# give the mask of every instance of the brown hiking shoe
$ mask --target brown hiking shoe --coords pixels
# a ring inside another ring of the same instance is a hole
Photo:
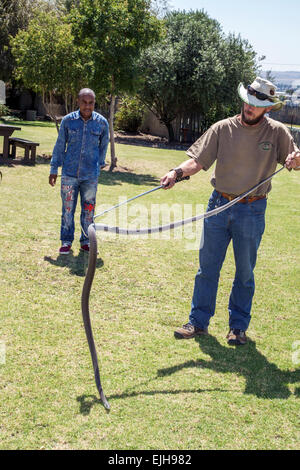
[[[201,335],[205,335],[209,334],[207,328],[206,330],[196,327],[189,323],[188,323],[177,329],[174,332],[174,337],[177,339],[188,339]]]
[[[247,339],[245,331],[238,329],[230,329],[230,330],[226,337],[229,345],[243,345],[247,343]]]

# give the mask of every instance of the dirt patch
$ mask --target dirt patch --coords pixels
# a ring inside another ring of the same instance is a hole
[[[115,172],[124,173],[129,173],[133,172],[133,170],[127,167],[120,166],[118,165],[111,171]],[[101,171],[105,171],[108,172],[110,167],[110,163],[106,163],[104,167],[102,167]]]

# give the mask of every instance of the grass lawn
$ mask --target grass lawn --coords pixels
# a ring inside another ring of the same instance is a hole
[[[230,246],[221,274],[216,313],[211,323],[209,336],[195,340],[177,342],[173,337],[173,328],[187,322],[198,259],[197,250],[187,250],[186,239],[153,239],[115,238],[98,233],[99,254],[90,307],[103,387],[112,409],[108,414],[99,401],[80,312],[80,299],[88,255],[79,253],[79,210],[76,214],[76,238],[71,255],[63,260],[58,255],[61,207],[59,185],[52,189],[48,184],[49,164],[31,166],[0,167],[3,177],[0,187],[1,214],[0,269],[1,274],[0,321],[0,449],[299,449],[300,359],[299,299],[300,295],[300,208],[300,173],[283,171],[275,178],[268,204],[266,229],[260,249],[256,270],[256,290],[249,333],[252,341],[240,349],[228,346],[225,338],[228,322],[227,304],[234,273],[233,252]],[[101,204],[115,205],[121,196],[130,197],[157,185],[162,174],[185,159],[185,152],[116,145],[119,162],[128,171],[102,172],[98,194],[98,212]],[[151,204],[192,204],[195,212],[197,204],[206,204],[211,191],[210,172],[197,174],[171,191],[158,191],[136,202],[151,210]],[[22,126],[21,136],[40,140],[42,152],[51,152],[56,136],[55,127]]]

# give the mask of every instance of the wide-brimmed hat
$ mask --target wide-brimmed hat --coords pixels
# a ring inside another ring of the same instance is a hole
[[[253,83],[246,88],[244,86],[242,83],[239,84],[238,89],[238,93],[241,99],[248,104],[255,107],[276,107],[275,109],[281,108],[281,103],[276,95],[276,86],[271,82],[267,80],[257,76]]]

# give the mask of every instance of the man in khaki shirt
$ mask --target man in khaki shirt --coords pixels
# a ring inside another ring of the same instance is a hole
[[[187,154],[190,158],[178,167],[170,171],[161,179],[161,183],[168,189],[173,187],[177,177],[191,176],[201,170],[207,171],[215,161],[215,169],[211,181],[214,190],[209,200],[208,211],[226,204],[229,200],[253,187],[274,172],[278,163],[296,169],[300,158],[300,154],[286,126],[264,115],[272,109],[278,109],[281,105],[275,94],[276,87],[268,81],[258,77],[246,89],[241,83],[238,88],[239,95],[243,101],[241,114],[216,123],[188,149]],[[255,288],[254,275],[257,253],[265,226],[265,213],[267,202],[267,195],[271,189],[271,183],[267,182],[241,201],[225,211],[204,221],[204,241],[199,254],[200,265],[195,281],[191,310],[188,323],[175,330],[174,334],[176,339],[188,339],[200,335],[207,334],[210,318],[214,316],[219,277],[228,246],[232,239],[236,267],[236,271],[229,301],[229,332],[227,336],[228,344],[239,345],[245,344],[247,340],[246,333],[251,317],[251,306]]]

